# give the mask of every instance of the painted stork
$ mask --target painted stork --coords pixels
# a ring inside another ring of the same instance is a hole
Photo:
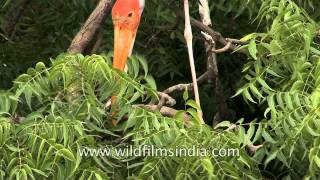
[[[114,5],[112,11],[112,18],[114,26],[114,52],[113,67],[120,70],[124,70],[128,56],[131,55],[135,39],[138,27],[140,23],[141,16],[145,5],[145,0],[117,0]]]

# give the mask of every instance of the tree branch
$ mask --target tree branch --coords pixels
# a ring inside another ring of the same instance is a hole
[[[87,46],[88,46],[90,42],[94,37],[97,32],[102,25],[105,19],[111,10],[112,2],[111,0],[100,0],[94,11],[91,14],[87,20],[78,33],[72,41],[70,47],[68,48],[68,52],[71,53],[82,53]]]
[[[217,57],[217,53],[220,53],[228,51],[231,47],[232,45],[231,41],[227,41],[227,43],[224,47],[220,49],[216,49],[215,45],[216,45],[215,41],[212,36],[208,35],[207,33],[202,31],[202,35],[204,36],[205,42],[204,41],[207,57],[207,61],[208,81],[209,83],[213,83],[214,85],[213,91],[217,109],[217,112],[213,119],[212,125],[213,123],[213,125],[218,122],[222,119],[226,119],[228,117],[229,113],[228,107],[224,96],[223,88],[221,84],[221,82],[219,78],[219,73]],[[199,0],[198,3],[199,8],[199,12],[203,25],[207,26],[208,27],[212,24],[210,16],[210,13],[209,4],[207,0]],[[222,38],[221,34],[220,35]]]
[[[214,53],[220,53],[225,52],[229,50],[232,44],[230,41],[222,48],[218,49],[213,48],[210,50]]]
[[[190,18],[191,25],[204,32],[211,36],[213,39],[213,40],[218,42],[225,46],[226,46],[229,41],[233,42],[232,43],[229,49],[232,50],[236,50],[238,44],[243,44],[247,42],[242,42],[242,41],[230,38],[225,38],[220,34],[222,33],[213,30],[213,29],[199,21],[191,17]],[[172,4],[165,3],[169,8],[175,12],[176,16],[177,16],[183,19],[185,18],[184,16],[184,12],[180,10],[179,9],[179,8]],[[235,52],[243,53],[247,53],[245,49],[241,49]]]
[[[219,42],[223,45],[225,46],[227,45],[229,41],[220,34],[222,33],[213,30],[209,27],[205,25],[199,21],[193,18],[191,18],[191,24],[201,30],[209,34],[215,41]],[[231,44],[229,49],[232,50],[236,50],[237,46],[235,44]],[[243,49],[241,49],[236,52],[245,53],[247,52]]]
[[[168,107],[164,106],[163,105],[159,111],[163,116],[170,117],[174,117],[178,112],[178,110]],[[158,105],[151,105],[139,104],[135,104],[137,105],[133,105],[133,107],[138,107],[145,108],[152,111],[158,111],[157,106]],[[182,115],[186,126],[189,127],[190,127],[190,122],[191,118],[187,113],[183,113]]]
[[[162,92],[158,92],[158,94],[160,97],[159,104],[158,102],[157,109],[160,110],[164,104],[169,104],[167,105],[174,106],[176,104],[176,100],[172,98],[172,97],[167,94]]]
[[[170,87],[163,91],[161,92],[168,94],[169,94],[175,91],[184,91],[186,89],[190,91],[193,90],[193,85],[192,83],[189,83],[185,84],[178,84]],[[206,81],[208,77],[208,73],[207,72],[203,74],[197,79],[197,81],[199,85]]]

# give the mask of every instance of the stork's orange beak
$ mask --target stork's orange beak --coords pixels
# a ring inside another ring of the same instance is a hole
[[[124,70],[126,63],[128,57],[132,50],[133,45],[135,38],[136,31],[126,28],[120,28],[119,26],[115,26],[114,31],[114,52],[113,67],[114,67],[120,70]]]

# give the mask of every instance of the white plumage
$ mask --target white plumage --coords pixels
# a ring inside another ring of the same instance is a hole
[[[145,0],[139,0],[140,11],[140,15],[141,15],[144,9],[145,5]]]

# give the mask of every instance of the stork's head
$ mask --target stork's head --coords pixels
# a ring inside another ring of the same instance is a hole
[[[125,66],[127,58],[131,53],[135,39],[136,34],[140,21],[141,16],[144,6],[145,0],[117,0],[112,10],[112,18],[114,26],[114,55],[113,66],[118,69],[123,70]]]

